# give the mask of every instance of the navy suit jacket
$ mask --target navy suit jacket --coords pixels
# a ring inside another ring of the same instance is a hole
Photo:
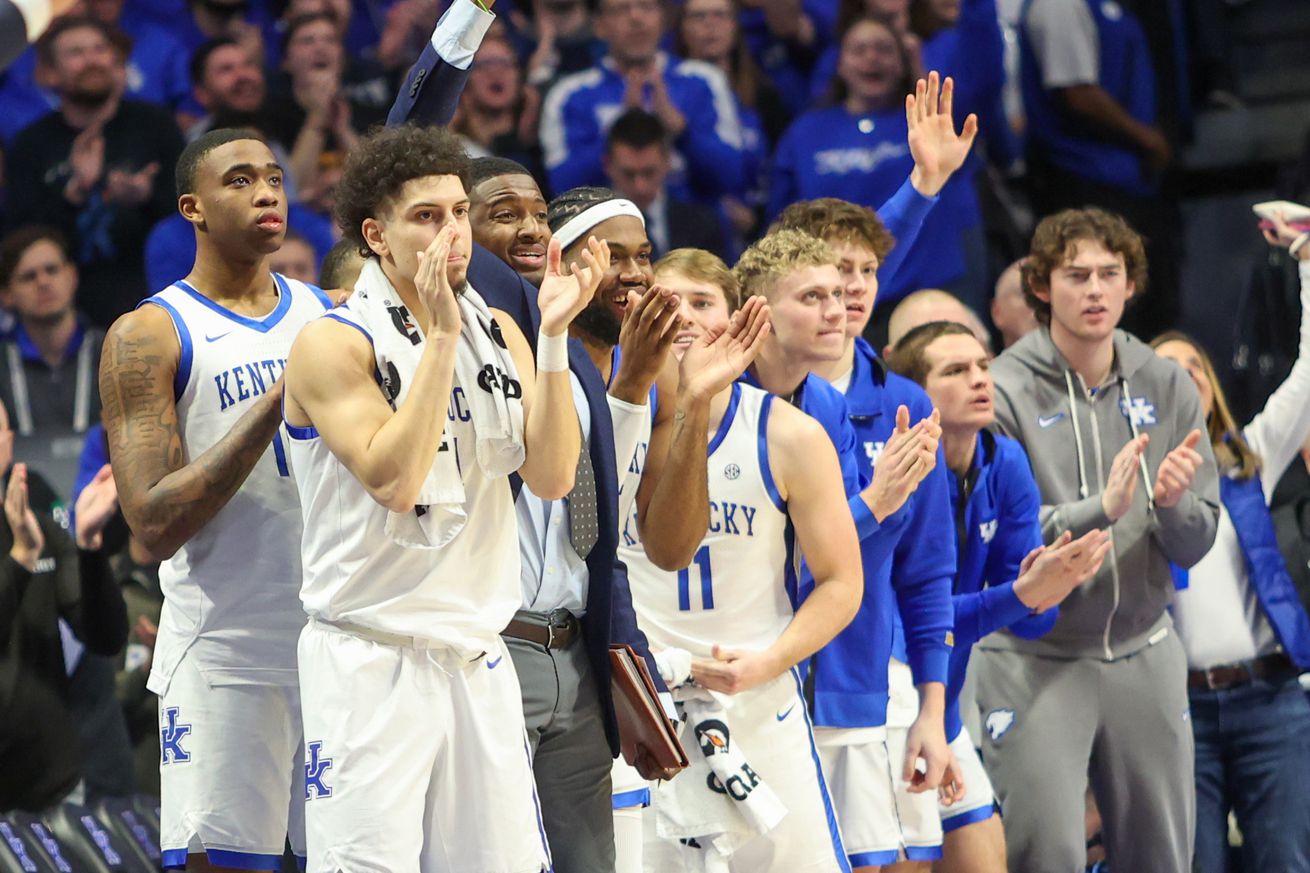
[[[646,639],[637,624],[625,566],[616,557],[620,529],[617,506],[618,485],[612,421],[606,397],[606,384],[580,341],[569,340],[570,369],[580,381],[590,412],[589,450],[595,474],[600,537],[587,558],[589,582],[583,626],[583,643],[596,680],[597,692],[605,718],[606,735],[613,755],[618,755],[618,735],[612,700],[608,649],[610,642],[631,644],[646,660],[658,688],[665,691]],[[541,323],[536,301],[536,289],[489,251],[475,245],[468,272],[469,282],[489,304],[513,317],[526,337],[534,341]]]

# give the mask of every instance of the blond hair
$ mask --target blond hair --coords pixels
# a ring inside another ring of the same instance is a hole
[[[706,250],[694,248],[679,248],[671,251],[658,260],[654,266],[654,271],[658,281],[659,274],[663,272],[672,272],[692,280],[717,286],[723,293],[731,313],[741,307],[740,286],[732,271],[721,258]]]
[[[817,266],[837,266],[838,260],[828,243],[799,230],[784,229],[771,232],[752,245],[742,254],[733,271],[740,287],[741,300],[756,295],[768,296],[781,277],[801,269]]]

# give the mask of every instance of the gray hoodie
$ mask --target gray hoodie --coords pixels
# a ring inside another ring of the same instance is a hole
[[[996,419],[1001,432],[1021,442],[1027,451],[1042,498],[1041,519],[1044,540],[1049,543],[1067,528],[1076,537],[1096,528],[1110,527],[1115,545],[1099,573],[1064,600],[1056,626],[1040,640],[1023,640],[1007,633],[992,635],[985,645],[1056,657],[1121,658],[1157,641],[1171,624],[1167,609],[1174,591],[1170,562],[1188,568],[1205,556],[1215,538],[1219,509],[1217,469],[1207,437],[1196,446],[1205,460],[1190,489],[1175,507],[1156,507],[1152,495],[1155,476],[1164,457],[1195,427],[1206,433],[1197,391],[1185,371],[1128,333],[1114,332],[1115,363],[1104,384],[1090,391],[1054,345],[1047,327],[1030,333],[995,360],[992,370],[996,388]],[[1151,436],[1130,510],[1111,526],[1102,509],[1101,496],[1115,454],[1139,432]]]

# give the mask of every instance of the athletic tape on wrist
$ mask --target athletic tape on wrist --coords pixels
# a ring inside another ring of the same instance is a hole
[[[568,370],[568,338],[567,333],[552,337],[540,332],[538,336],[537,351],[537,372],[562,372]]]

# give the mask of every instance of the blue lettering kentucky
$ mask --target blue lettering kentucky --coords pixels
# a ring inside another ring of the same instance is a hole
[[[170,707],[165,710],[166,724],[161,730],[161,765],[188,762],[191,758],[190,754],[183,749],[181,742],[192,730],[192,724],[178,724],[179,712],[179,707]]]
[[[313,741],[307,744],[307,760],[305,764],[305,798],[307,802],[315,797],[323,798],[332,796],[332,788],[323,782],[324,772],[332,767],[333,759],[322,757],[322,741]],[[314,794],[311,798],[311,788]]]

